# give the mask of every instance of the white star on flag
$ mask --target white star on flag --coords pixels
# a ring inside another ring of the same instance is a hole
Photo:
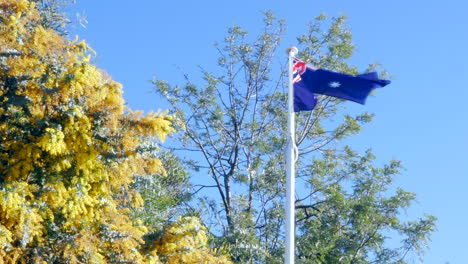
[[[336,81],[331,82],[329,83],[329,87],[333,88],[337,88],[341,86],[341,83]]]

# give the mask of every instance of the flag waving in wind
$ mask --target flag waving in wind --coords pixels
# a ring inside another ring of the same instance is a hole
[[[364,104],[369,93],[376,88],[383,87],[389,84],[390,80],[385,80],[379,79],[376,72],[372,72],[359,75],[349,75],[315,68],[294,57],[293,61],[294,103],[294,112],[313,110],[317,102],[317,94],[327,95]]]

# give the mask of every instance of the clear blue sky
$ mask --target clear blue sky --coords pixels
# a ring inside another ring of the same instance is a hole
[[[348,22],[359,50],[352,62],[364,70],[369,62],[381,62],[394,78],[391,85],[379,90],[376,96],[370,99],[363,110],[375,113],[374,123],[363,128],[362,133],[352,140],[353,147],[372,148],[379,159],[383,161],[393,158],[402,160],[406,168],[405,172],[397,178],[396,185],[416,193],[419,201],[408,213],[412,218],[426,212],[438,217],[438,228],[422,263],[431,264],[467,264],[467,241],[468,150],[468,87],[466,83],[468,54],[468,2],[461,0],[432,1],[412,0],[375,1],[367,0],[334,0],[322,1],[300,0],[292,1],[260,0],[216,1],[212,0],[184,1],[143,0],[139,1],[120,0],[113,1],[78,0],[70,11],[73,15],[79,11],[89,22],[84,29],[74,25],[72,32],[87,40],[97,52],[96,63],[124,86],[124,96],[130,107],[143,110],[158,109],[164,110],[165,106],[151,90],[152,86],[148,81],[155,75],[172,83],[180,83],[181,77],[178,67],[196,79],[199,65],[207,69],[214,69],[216,53],[212,43],[222,40],[228,27],[235,23],[254,33],[261,28],[261,10],[271,9],[278,17],[287,20],[288,32],[283,42],[284,46],[293,45],[298,34],[305,33],[307,22],[322,12],[335,16],[343,13],[349,17]]]

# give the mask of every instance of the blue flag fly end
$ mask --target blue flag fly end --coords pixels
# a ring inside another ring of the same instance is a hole
[[[368,95],[373,90],[388,85],[391,81],[379,79],[377,72],[372,72],[359,75],[351,75],[315,68],[296,58],[293,58],[293,67],[294,107],[295,112],[312,110],[315,106],[317,102],[317,94],[327,95],[359,103],[364,105]]]

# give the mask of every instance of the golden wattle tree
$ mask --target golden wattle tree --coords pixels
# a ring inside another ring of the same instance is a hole
[[[130,211],[142,205],[142,197],[131,188],[134,177],[164,173],[163,164],[154,155],[154,143],[165,138],[171,131],[171,117],[161,113],[149,113],[145,115],[125,108],[120,85],[90,63],[91,51],[85,42],[70,41],[45,25],[34,2],[22,0],[0,0],[0,263],[166,263],[181,251],[184,258],[180,263],[202,263],[206,260],[216,263],[227,263],[226,257],[216,257],[203,238],[207,234],[203,228],[193,228],[181,219],[168,228],[168,233],[144,246],[143,236],[149,231],[141,222],[130,217]],[[170,233],[179,223],[186,236],[178,238]],[[187,249],[190,242],[195,253],[194,257]]]

